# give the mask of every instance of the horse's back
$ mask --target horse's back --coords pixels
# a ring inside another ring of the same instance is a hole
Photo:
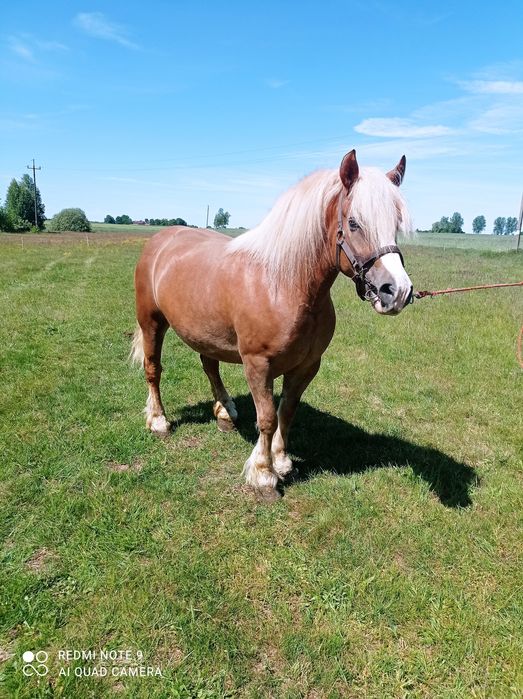
[[[225,247],[230,240],[228,236],[209,229],[194,228],[182,226],[175,226],[166,228],[152,236],[145,245],[135,270],[135,283],[138,293],[138,287],[144,288],[150,286],[155,288],[155,296],[162,278],[166,280],[173,275],[192,276],[201,274],[202,266],[202,260],[206,260],[205,267],[209,267],[207,260],[215,261],[222,256]]]
[[[152,236],[144,247],[142,257],[157,253],[159,250],[192,248],[197,245],[211,241],[223,245],[230,241],[230,237],[226,235],[210,229],[195,228],[184,226],[171,226],[166,228]]]

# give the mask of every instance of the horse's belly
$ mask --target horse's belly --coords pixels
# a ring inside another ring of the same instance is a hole
[[[237,336],[233,327],[217,314],[209,306],[198,304],[194,298],[185,300],[185,304],[179,296],[178,303],[168,310],[163,311],[171,327],[182,341],[197,352],[211,358],[226,362],[241,363],[241,359],[238,349]]]
[[[228,342],[223,337],[217,338],[212,338],[207,331],[200,334],[195,334],[194,329],[187,331],[183,328],[177,327],[175,323],[170,325],[181,340],[191,348],[200,354],[215,360],[231,363],[241,363],[242,361],[236,345]]]

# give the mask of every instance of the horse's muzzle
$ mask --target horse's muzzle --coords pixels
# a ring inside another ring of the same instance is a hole
[[[412,300],[413,294],[413,287],[411,284],[409,288],[399,290],[392,284],[386,283],[381,285],[373,302],[373,307],[378,313],[386,315],[396,315],[402,311]]]

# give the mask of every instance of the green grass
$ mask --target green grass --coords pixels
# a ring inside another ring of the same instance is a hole
[[[521,289],[496,290],[419,301],[396,318],[381,318],[357,298],[350,283],[340,278],[333,289],[339,324],[333,341],[297,415],[290,446],[299,470],[281,502],[271,507],[258,504],[242,484],[241,468],[253,445],[255,414],[240,367],[225,367],[224,376],[241,412],[237,433],[219,434],[211,415],[210,391],[197,357],[170,332],[165,345],[163,391],[169,417],[178,423],[170,439],[159,441],[145,431],[142,410],[146,394],[142,373],[128,366],[129,334],[134,329],[132,271],[144,241],[70,242],[23,246],[2,241],[0,287],[1,318],[0,478],[0,697],[147,697],[372,698],[401,697],[482,698],[523,696],[522,562],[522,373],[515,359],[515,344],[523,313]],[[411,245],[406,251],[406,265],[419,289],[521,280],[521,255]],[[163,678],[60,677],[59,668],[94,664],[58,661],[58,651],[102,648],[143,651],[145,665],[161,666]],[[22,652],[42,649],[49,653],[49,674],[41,679],[22,675]]]
[[[141,234],[154,233],[162,230],[163,226],[149,226],[134,224],[124,225],[126,224],[109,224],[97,222],[91,222],[91,226],[92,232],[125,234],[136,233]]]
[[[485,251],[490,250],[500,252],[515,251],[517,244],[517,236],[513,235],[509,236],[482,235],[442,233],[420,232],[410,239],[404,240],[403,243],[427,246],[433,247],[456,248]]]

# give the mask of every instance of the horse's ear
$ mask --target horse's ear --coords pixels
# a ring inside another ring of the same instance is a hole
[[[387,173],[387,177],[397,186],[400,186],[403,180],[405,174],[406,166],[406,158],[404,154],[395,168]]]
[[[344,156],[340,166],[340,179],[348,192],[358,178],[359,174],[359,167],[357,162],[355,149],[353,149]]]

